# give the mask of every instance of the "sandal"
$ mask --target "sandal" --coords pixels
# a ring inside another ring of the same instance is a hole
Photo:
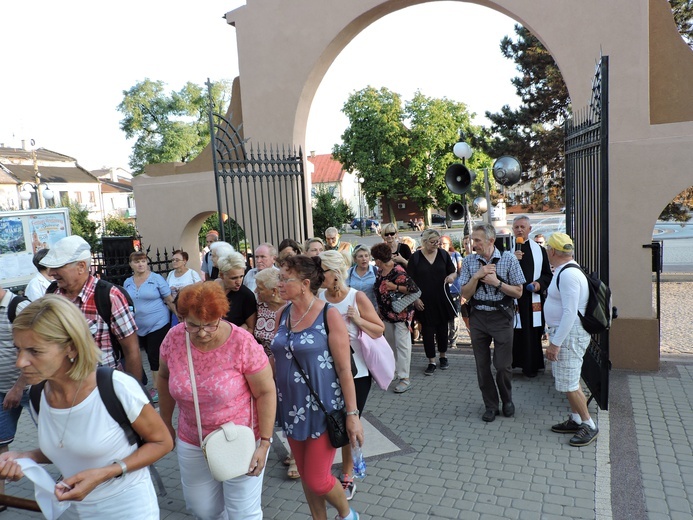
[[[300,478],[300,475],[296,465],[295,460],[292,459],[287,471],[287,477],[290,479],[296,479]]]
[[[287,456],[284,460],[283,458],[282,464],[285,466],[290,466],[293,461],[293,459],[292,455],[287,455]]]

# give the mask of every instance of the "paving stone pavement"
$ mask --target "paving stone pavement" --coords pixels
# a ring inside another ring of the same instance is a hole
[[[483,408],[476,380],[473,356],[464,336],[458,348],[449,352],[450,369],[426,378],[423,374],[426,363],[421,343],[415,345],[412,360],[412,389],[403,395],[373,389],[367,405],[368,417],[402,449],[396,453],[367,457],[368,473],[364,481],[357,481],[357,492],[351,504],[364,518],[407,519],[599,519],[693,519],[690,500],[693,496],[693,452],[688,425],[693,424],[693,355],[692,342],[690,293],[693,283],[663,283],[662,356],[661,371],[652,374],[613,370],[611,375],[609,411],[598,411],[594,402],[589,406],[600,427],[600,438],[587,448],[569,447],[567,435],[552,434],[549,426],[564,419],[567,412],[566,398],[554,390],[550,369],[531,380],[516,372],[513,384],[516,416],[483,423],[480,418]],[[280,443],[275,442],[266,470],[263,501],[265,519],[309,520],[300,482],[288,480],[282,462],[285,452]],[[182,497],[175,454],[170,454],[156,464],[169,494],[159,499],[163,520],[189,519]],[[27,413],[23,413],[14,449],[34,447],[37,433]],[[26,480],[6,486],[9,494],[31,498],[34,491]],[[38,513],[9,510],[0,514],[2,520],[42,518]]]

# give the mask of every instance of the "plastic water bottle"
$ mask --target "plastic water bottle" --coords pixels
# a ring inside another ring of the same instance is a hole
[[[363,479],[366,475],[366,464],[362,452],[360,445],[357,443],[351,446],[351,451],[352,455],[354,478]]]

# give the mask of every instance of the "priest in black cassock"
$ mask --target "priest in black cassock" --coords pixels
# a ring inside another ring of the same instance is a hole
[[[545,368],[541,339],[545,328],[543,308],[546,292],[551,281],[552,275],[547,255],[546,250],[534,241],[529,239],[529,234],[532,228],[528,216],[518,216],[513,221],[513,232],[515,239],[515,254],[518,259],[527,283],[520,298],[516,300],[517,306],[513,346],[513,368],[521,368],[524,375],[528,377],[536,377],[538,371]]]

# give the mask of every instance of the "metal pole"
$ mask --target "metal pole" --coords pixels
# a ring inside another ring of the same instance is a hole
[[[484,168],[485,193],[487,204],[487,222],[492,225],[492,208],[491,204],[490,191],[489,172],[488,168]]]
[[[364,236],[364,232],[365,224],[363,216],[363,198],[362,187],[362,183],[359,179],[359,205],[360,227],[360,236],[362,237]]]

